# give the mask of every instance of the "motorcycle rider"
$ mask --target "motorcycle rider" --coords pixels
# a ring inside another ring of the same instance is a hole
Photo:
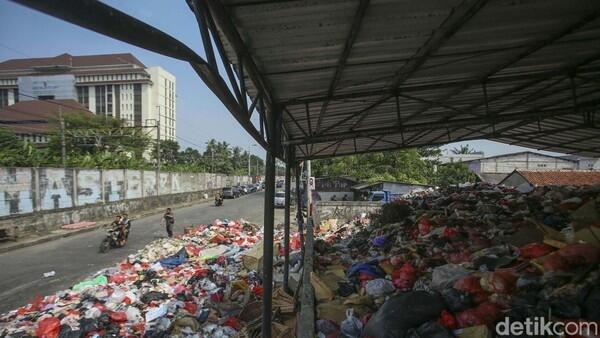
[[[222,205],[223,203],[223,198],[221,194],[217,192],[215,195],[215,205]]]
[[[131,221],[128,217],[128,214],[124,213],[122,217],[121,222],[123,224],[125,233],[125,239],[129,239],[128,238],[130,231],[131,225]]]
[[[116,215],[115,220],[110,224],[111,228],[112,228],[119,231],[118,240],[118,244],[119,246],[123,246],[125,244],[126,238],[125,230],[125,226],[122,222],[122,218],[120,215]]]

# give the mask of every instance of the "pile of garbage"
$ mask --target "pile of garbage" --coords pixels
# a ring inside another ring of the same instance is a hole
[[[504,321],[525,323],[536,318],[561,323],[600,322],[600,188],[542,187],[527,191],[479,184],[463,187],[456,187],[424,193],[383,206],[379,214],[367,219],[357,219],[336,227],[322,228],[315,241],[315,270],[310,277],[317,303],[316,329],[319,337],[434,337],[438,338],[455,337],[471,338],[495,336],[496,325]],[[584,337],[597,337],[592,333]]]
[[[29,337],[33,336],[49,338],[90,337],[234,337],[251,336],[260,329],[261,313],[262,281],[256,269],[262,262],[252,255],[252,251],[261,244],[262,235],[258,226],[244,221],[217,220],[211,225],[203,225],[187,228],[186,233],[176,238],[157,239],[116,266],[100,271],[69,289],[50,296],[36,298],[33,303],[0,316],[0,337]],[[277,289],[274,297],[275,321],[293,311],[292,298]],[[291,330],[284,325],[275,323],[274,332],[281,334]]]

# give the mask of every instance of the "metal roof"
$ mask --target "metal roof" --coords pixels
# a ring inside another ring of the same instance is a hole
[[[222,0],[217,4],[208,2],[228,58],[239,69],[239,62],[254,63],[255,73],[244,77],[248,92],[253,99],[267,91],[272,105],[282,108],[284,143],[295,146],[297,158],[316,158],[417,146],[435,145],[464,140],[485,139],[545,150],[591,156],[600,155],[600,132],[598,118],[600,89],[600,1],[594,0],[464,0],[294,0],[288,1]]]
[[[273,154],[288,161],[412,147],[438,145],[463,140],[486,139],[544,150],[587,156],[600,155],[600,126],[598,121],[600,94],[600,0],[186,0],[197,21],[206,57],[201,57],[188,46],[156,28],[98,1],[90,0],[13,0],[78,25],[152,51],[188,62],[201,79],[252,137]]]

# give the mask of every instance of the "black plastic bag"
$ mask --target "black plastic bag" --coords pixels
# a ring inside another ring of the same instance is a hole
[[[451,312],[456,313],[463,311],[474,306],[473,300],[471,295],[465,292],[452,288],[442,290],[441,294],[448,308]]]
[[[146,293],[141,297],[141,301],[146,304],[152,301],[157,301],[167,299],[169,296],[167,294],[160,292],[155,291],[151,291]]]
[[[446,308],[443,298],[436,294],[431,294],[424,291],[410,291],[390,297],[371,318],[367,324],[364,331],[364,335],[373,338],[403,338],[407,337],[407,331],[412,328],[416,328],[429,321],[436,320],[442,311]]]
[[[440,323],[433,321],[425,323],[416,329],[410,329],[407,334],[407,338],[453,338],[456,336],[449,330],[440,324]]]

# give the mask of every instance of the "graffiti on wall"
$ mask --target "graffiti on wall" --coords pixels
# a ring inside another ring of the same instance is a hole
[[[32,170],[28,168],[0,168],[0,216],[3,216],[13,214],[33,212],[34,200],[32,181]]]
[[[104,188],[104,200],[108,202],[123,200],[124,199],[125,187],[124,174],[123,170],[105,170],[103,172],[104,178],[103,178],[105,190]]]
[[[127,184],[127,188],[126,197],[129,199],[138,198],[142,198],[142,190],[141,171],[135,171],[127,170],[127,174],[126,178]]]
[[[159,177],[160,177],[159,191],[160,195],[168,194],[170,193],[169,174],[170,173],[165,173],[161,172]]]
[[[77,175],[77,205],[81,205],[97,203],[102,202],[102,192],[101,183],[100,172],[96,170],[78,170]]]
[[[39,180],[41,208],[43,210],[51,210],[72,207],[73,203],[72,193],[73,189],[73,170],[69,169],[43,168],[39,170]]]

